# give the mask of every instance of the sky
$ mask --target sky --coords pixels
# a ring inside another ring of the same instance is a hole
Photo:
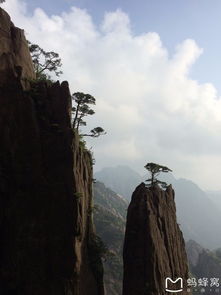
[[[64,74],[59,79],[69,81],[71,92],[81,91],[93,95],[96,99],[95,115],[88,118],[86,130],[101,125],[108,133],[96,139],[88,140],[88,147],[92,149],[96,160],[95,171],[107,166],[127,165],[145,175],[144,165],[148,162],[155,162],[167,166],[173,170],[175,176],[191,179],[204,189],[213,190],[221,190],[220,174],[221,158],[221,71],[220,67],[221,43],[219,36],[221,29],[221,19],[219,13],[221,9],[221,0],[143,0],[137,1],[127,0],[91,0],[35,1],[7,0],[1,6],[9,13],[15,25],[24,29],[27,37],[31,42],[36,43],[46,50],[58,52],[62,60]]]

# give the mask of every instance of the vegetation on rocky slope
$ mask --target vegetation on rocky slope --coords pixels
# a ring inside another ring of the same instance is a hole
[[[106,288],[107,295],[121,295],[122,291],[123,265],[122,255],[122,251],[125,227],[126,217],[126,211],[128,203],[118,195],[109,189],[105,187],[103,183],[99,182],[94,183],[94,220],[97,234],[101,237],[103,241],[109,249],[109,254],[104,262],[104,280]]]

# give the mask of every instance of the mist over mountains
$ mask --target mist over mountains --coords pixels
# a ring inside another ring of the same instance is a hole
[[[128,166],[118,165],[120,166],[112,167],[107,167],[102,169],[101,171],[94,173],[94,177],[101,182],[105,183],[104,184],[115,192],[121,195],[128,200],[130,200],[133,192],[136,187],[142,180],[141,176],[135,171],[129,167]]]
[[[175,198],[178,221],[183,232],[185,240],[187,241],[191,239],[195,241],[205,248],[214,249],[220,247],[221,243],[221,237],[219,233],[221,210],[221,194],[217,193],[215,194],[211,192],[209,193],[204,192],[201,188],[190,180],[184,179],[183,178],[177,179],[171,174],[161,174],[160,179],[172,185],[175,191]],[[117,193],[125,197],[125,199],[130,200],[133,191],[138,184],[148,178],[148,176],[142,176],[128,166],[118,166],[116,167],[107,167],[98,172],[95,173],[95,178],[103,183]]]

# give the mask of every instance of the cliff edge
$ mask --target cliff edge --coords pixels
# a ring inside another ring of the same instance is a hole
[[[8,14],[0,8],[0,135],[1,139],[0,154],[0,295],[12,294],[21,295],[103,295],[102,264],[94,244],[94,232],[91,211],[92,187],[92,161],[90,153],[81,146],[78,135],[71,129],[71,99],[68,82],[48,84],[44,82],[30,82],[35,76],[31,59],[23,31],[13,25]]]
[[[16,27],[12,22],[7,12],[0,8],[0,86],[8,83],[10,79],[13,79],[13,77],[19,78],[25,88],[26,86],[26,79],[34,79],[35,75],[31,58],[28,47],[27,42],[24,35],[24,31]]]
[[[160,295],[169,294],[166,291],[165,281],[169,276],[173,281],[177,278],[182,278],[184,283],[188,277],[188,268],[184,240],[176,220],[176,211],[174,199],[174,191],[170,185],[165,191],[156,186],[148,189],[142,182],[133,193],[131,202],[128,209],[126,229],[123,254],[124,264],[123,295]],[[179,283],[168,286],[171,289],[176,290],[180,289]],[[174,294],[191,294],[186,292],[184,286],[183,292]]]

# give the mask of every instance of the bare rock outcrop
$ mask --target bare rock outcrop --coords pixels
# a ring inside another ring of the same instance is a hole
[[[71,98],[67,82],[48,84],[44,82],[37,82],[30,84],[28,88],[25,79],[31,79],[35,77],[30,56],[22,30],[15,28],[6,12],[0,9],[0,134],[1,141],[0,153],[0,295],[12,294],[21,295],[103,295],[102,264],[98,254],[95,262],[93,242],[94,232],[91,214],[92,182],[92,162],[90,153],[81,146],[78,135],[71,129]]]
[[[188,277],[188,267],[184,241],[182,233],[179,228],[176,218],[176,211],[174,199],[174,191],[170,185],[165,192],[157,186],[147,189],[142,182],[133,193],[131,202],[128,209],[126,230],[123,255],[124,261],[124,270],[123,295],[159,295],[170,294],[166,292],[165,283],[167,277],[171,278],[173,281],[182,277],[184,284]],[[171,289],[176,290],[180,289],[178,281],[177,285],[172,283]],[[181,293],[172,293],[175,294],[191,294],[186,292],[185,285]]]
[[[0,85],[7,84],[9,79],[16,77],[20,79],[24,87],[28,86],[27,85],[27,80],[35,78],[35,75],[31,58],[28,47],[27,42],[24,35],[24,31],[14,26],[14,25],[11,21],[10,17],[7,12],[0,8]]]

